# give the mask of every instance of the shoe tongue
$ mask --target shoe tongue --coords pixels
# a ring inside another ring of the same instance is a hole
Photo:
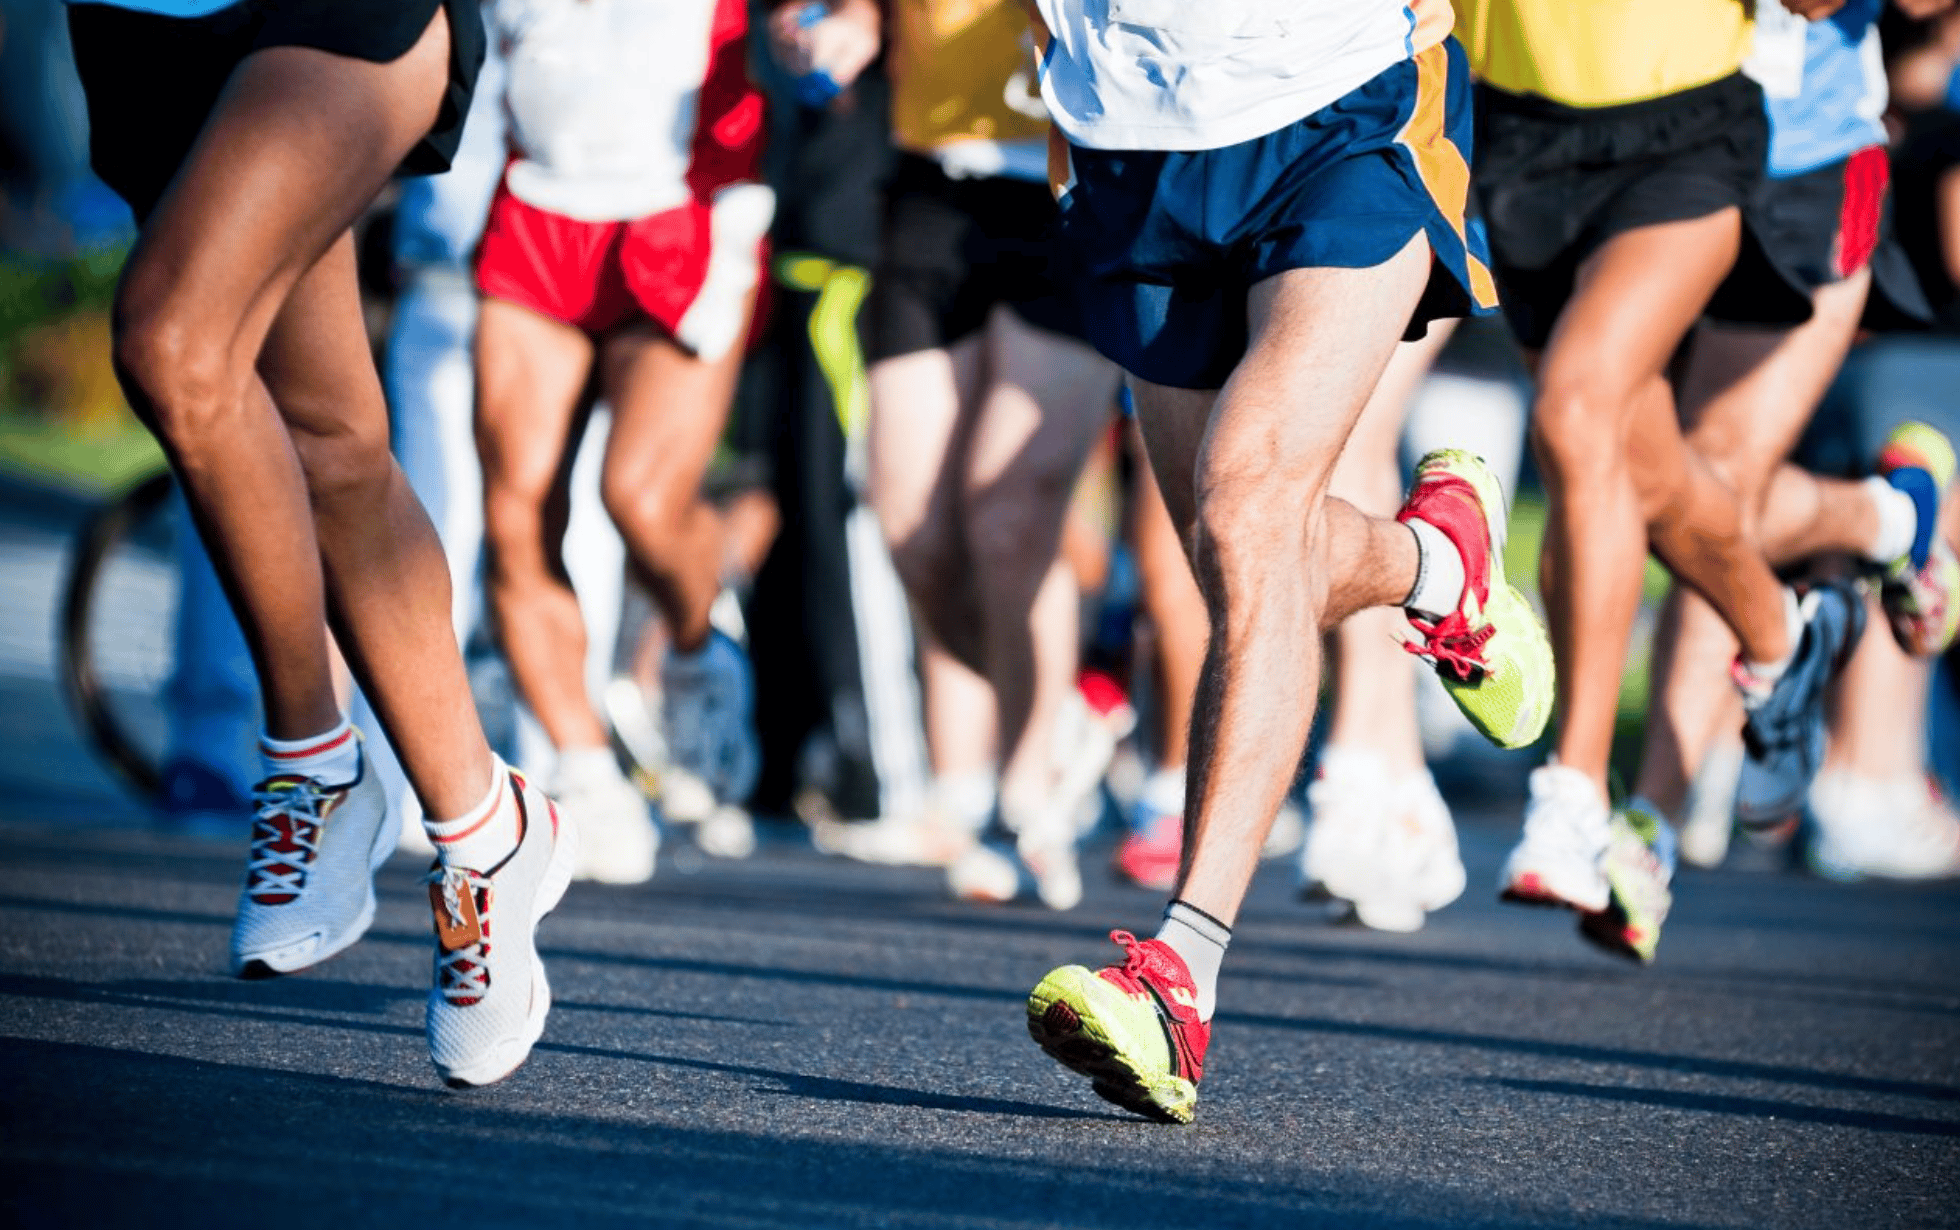
[[[446,904],[443,884],[439,882],[428,885],[436,934],[440,949],[445,953],[453,953],[480,943],[482,935],[474,888],[466,884],[456,893],[460,916],[453,919]]]

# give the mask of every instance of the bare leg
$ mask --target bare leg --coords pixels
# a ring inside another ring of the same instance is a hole
[[[1682,390],[1682,412],[1691,448],[1735,491],[1745,527],[1775,560],[1762,515],[1772,484],[1782,488],[1775,535],[1782,543],[1840,549],[1847,537],[1862,532],[1867,543],[1877,524],[1870,499],[1856,484],[1819,479],[1784,463],[1851,345],[1869,286],[1869,272],[1817,291],[1814,318],[1799,328],[1777,332],[1704,326],[1696,338]],[[1740,704],[1724,673],[1739,648],[1736,636],[1704,598],[1679,586],[1671,593],[1656,638],[1653,694],[1635,793],[1678,818],[1706,749],[1723,727],[1740,725]]]
[[[697,651],[710,636],[709,612],[722,584],[723,528],[721,514],[701,496],[701,485],[728,418],[742,355],[739,348],[708,362],[689,354],[671,341],[646,330],[635,330],[607,340],[602,353],[603,384],[614,415],[601,487],[605,503],[671,632],[675,648],[684,653]]]
[[[308,453],[323,469],[311,475],[255,370],[269,335],[292,296],[433,121],[446,74],[449,30],[439,16],[414,49],[390,64],[373,64],[297,47],[258,51],[240,65],[186,164],[144,229],[118,292],[116,361],[132,403],[165,443],[255,654],[273,738],[305,738],[338,721],[323,630],[329,576],[345,634],[371,677],[364,680],[417,792],[434,814],[461,814],[482,798],[492,759],[473,715],[454,634],[435,637],[423,626],[439,604],[441,627],[448,629],[448,582],[432,529],[385,452],[386,429],[371,419],[380,397],[350,388],[337,406],[309,399]],[[306,336],[339,336],[334,355],[358,342],[373,383],[358,318],[341,317],[335,300],[354,295],[352,260],[328,262],[289,326]],[[310,497],[326,496],[316,534]],[[377,501],[360,514],[349,491]],[[392,560],[369,577],[360,561]]]
[[[593,345],[583,332],[508,302],[491,298],[483,303],[478,327],[476,437],[484,472],[486,579],[489,601],[515,684],[555,747],[561,750],[607,747],[607,730],[594,712],[585,681],[586,630],[561,550],[570,508],[567,493],[576,415],[593,361]]]
[[[878,361],[870,367],[870,499],[892,551],[894,564],[920,619],[951,653],[977,671],[983,669],[979,607],[964,535],[960,531],[963,478],[956,459],[963,457],[977,415],[984,362],[982,336],[975,335],[944,349],[922,351]]]
[[[1073,685],[1077,659],[1078,596],[1072,575],[1057,559],[1064,519],[1087,454],[1108,418],[1117,378],[1115,369],[1086,346],[1030,327],[1004,308],[996,308],[986,332],[987,382],[965,455],[962,526],[975,583],[987,676],[995,691],[1002,762],[1002,795],[1018,810],[1040,808],[1049,802],[1054,718]]]
[[[1162,716],[1158,762],[1161,769],[1181,770],[1185,766],[1190,734],[1191,710],[1209,636],[1208,616],[1185,551],[1166,508],[1153,471],[1146,465],[1136,480],[1134,535],[1141,577],[1144,607],[1154,626]]]
[[[1234,920],[1305,743],[1320,675],[1319,631],[1365,607],[1400,602],[1417,575],[1415,538],[1400,524],[1377,521],[1325,493],[1341,449],[1383,370],[1429,276],[1428,246],[1419,239],[1375,269],[1298,269],[1261,282],[1249,294],[1252,344],[1219,393],[1180,391],[1136,382],[1139,417],[1174,524],[1190,528],[1194,569],[1210,613],[1212,636],[1194,710],[1185,826],[1186,854],[1175,895],[1229,925]]]
[[[1558,672],[1560,724],[1556,750],[1562,763],[1591,777],[1604,797],[1619,684],[1637,604],[1649,530],[1678,575],[1712,597],[1741,635],[1753,660],[1775,661],[1790,650],[1779,584],[1743,532],[1734,498],[1685,447],[1660,372],[1734,257],[1738,233],[1737,215],[1731,210],[1699,219],[1634,230],[1611,239],[1582,269],[1577,293],[1562,315],[1542,362],[1533,436],[1551,502],[1543,576]]]
[[[991,775],[997,771],[997,731],[992,690],[983,677],[952,656],[922,627],[919,637],[926,741],[933,774],[942,779],[983,773]]]
[[[1335,687],[1327,738],[1331,745],[1375,750],[1398,774],[1422,769],[1424,761],[1414,705],[1416,661],[1396,643],[1395,633],[1407,625],[1397,610],[1383,607],[1361,611],[1339,625],[1330,636]],[[1423,340],[1398,346],[1346,445],[1329,486],[1331,492],[1373,517],[1393,517],[1403,497],[1397,448],[1406,411],[1416,391],[1453,329],[1438,325]]]

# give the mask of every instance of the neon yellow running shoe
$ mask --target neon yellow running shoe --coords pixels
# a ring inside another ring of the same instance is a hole
[[[1611,889],[1608,908],[1580,916],[1581,935],[1607,951],[1646,964],[1654,960],[1663,924],[1672,904],[1670,885],[1675,859],[1673,830],[1656,809],[1636,799],[1610,818],[1610,843],[1600,866]]]
[[[1211,1024],[1198,1018],[1196,989],[1183,959],[1158,939],[1139,941],[1129,932],[1114,931],[1110,938],[1125,949],[1124,961],[1095,972],[1077,964],[1061,967],[1048,974],[1031,994],[1027,1009],[1029,1034],[1052,1058],[1091,1079],[1096,1094],[1137,1114],[1166,1122],[1191,1123]]]
[[[1523,594],[1506,581],[1502,560],[1507,514],[1501,484],[1480,458],[1462,450],[1431,451],[1419,464],[1413,486],[1397,520],[1420,520],[1440,531],[1456,548],[1463,560],[1465,583],[1458,608],[1433,622],[1410,611],[1410,622],[1423,640],[1404,646],[1431,663],[1452,699],[1475,727],[1499,747],[1514,748],[1530,744],[1541,735],[1549,719],[1555,694],[1555,667],[1546,628]]]
[[[1960,631],[1960,560],[1936,530],[1942,503],[1953,482],[1956,466],[1954,449],[1945,435],[1927,424],[1910,420],[1893,429],[1881,451],[1877,475],[1912,499],[1917,516],[1917,529],[1908,552],[1886,565],[1880,597],[1896,640],[1907,653],[1926,657],[1942,653]]]

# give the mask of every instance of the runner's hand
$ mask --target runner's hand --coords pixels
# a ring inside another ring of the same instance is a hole
[[[807,25],[801,23],[806,4],[791,4],[778,9],[769,20],[769,35],[776,58],[792,74],[801,76],[821,69],[842,87],[848,87],[879,53],[882,36],[881,16],[875,0],[836,0],[828,15]]]

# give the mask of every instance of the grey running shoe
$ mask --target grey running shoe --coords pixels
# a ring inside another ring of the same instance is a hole
[[[431,1057],[441,1077],[452,1086],[478,1086],[504,1079],[523,1063],[542,1033],[551,1001],[544,968],[535,946],[535,928],[562,898],[578,861],[576,825],[562,823],[553,803],[514,772],[510,779],[521,821],[517,848],[498,866],[486,872],[438,865],[427,878],[438,946],[426,1022]]]
[[[255,813],[246,877],[231,939],[231,966],[239,977],[256,978],[294,972],[325,960],[356,942],[371,924],[376,908],[372,874],[394,850],[395,826],[388,822],[388,793],[368,767],[363,751],[360,775],[348,785],[329,787],[312,777],[277,774],[254,788]]]
[[[1823,760],[1825,733],[1824,703],[1829,682],[1842,670],[1865,627],[1866,609],[1861,590],[1849,580],[1831,580],[1814,587],[1802,598],[1803,632],[1792,661],[1764,698],[1749,701],[1744,730],[1745,754],[1737,786],[1736,816],[1745,826],[1769,826],[1789,818],[1800,809]]]

